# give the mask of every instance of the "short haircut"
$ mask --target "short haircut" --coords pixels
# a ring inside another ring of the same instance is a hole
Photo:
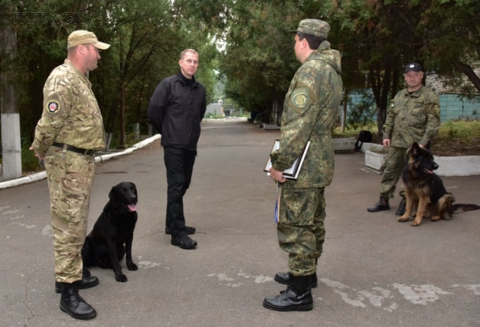
[[[183,59],[186,53],[192,53],[197,55],[197,56],[199,55],[198,52],[193,49],[186,49],[182,51],[180,55],[180,59]]]
[[[320,46],[320,44],[326,40],[325,38],[312,35],[300,32],[296,32],[296,34],[299,38],[299,40],[306,39],[308,44],[309,44],[310,49],[315,50]]]

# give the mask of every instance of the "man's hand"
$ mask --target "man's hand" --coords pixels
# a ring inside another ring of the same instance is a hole
[[[30,146],[29,150],[30,150],[34,151],[34,155],[40,160],[43,160],[44,158],[44,156],[39,155],[36,151],[35,153],[33,146]]]
[[[387,148],[389,148],[391,143],[390,139],[383,139],[383,143],[382,141],[384,147]]]
[[[271,178],[275,181],[280,183],[284,183],[286,180],[287,179],[283,176],[283,172],[281,171],[279,171],[272,167],[269,171]]]

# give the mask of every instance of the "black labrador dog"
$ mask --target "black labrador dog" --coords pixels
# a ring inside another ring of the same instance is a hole
[[[134,183],[128,182],[123,182],[113,186],[109,194],[109,199],[93,228],[86,238],[85,242],[82,249],[82,258],[84,267],[86,268],[94,266],[113,269],[116,281],[121,282],[127,282],[127,277],[121,270],[120,262],[126,253],[126,263],[127,267],[130,271],[134,271],[138,270],[137,265],[133,262],[131,253],[134,229],[137,221],[137,215],[136,206],[138,199],[137,189]]]

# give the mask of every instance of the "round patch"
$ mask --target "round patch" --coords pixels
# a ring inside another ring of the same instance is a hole
[[[293,104],[297,107],[302,108],[306,106],[309,101],[309,97],[307,88],[303,87],[293,91],[291,97]]]
[[[60,108],[60,104],[56,101],[51,101],[47,104],[47,108],[50,113],[54,113],[57,112]]]

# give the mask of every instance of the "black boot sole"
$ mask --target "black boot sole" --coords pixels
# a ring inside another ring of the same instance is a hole
[[[194,227],[191,227],[187,226],[186,229],[187,235],[191,235],[195,234],[196,230]],[[165,234],[170,235],[171,235],[171,232],[169,228],[165,228]]]
[[[390,207],[375,207],[371,208],[367,208],[367,211],[370,212],[374,212],[385,211],[390,210]]]
[[[274,306],[265,300],[264,299],[263,306],[266,308],[271,310],[283,312],[296,311],[311,311],[313,308],[313,303],[311,304],[299,305],[295,305],[280,307]]]
[[[60,304],[60,310],[64,312],[71,316],[73,318],[81,320],[89,320],[95,318],[97,315],[96,311],[94,311],[91,313],[87,315],[76,315],[76,314],[71,312],[65,308]]]

